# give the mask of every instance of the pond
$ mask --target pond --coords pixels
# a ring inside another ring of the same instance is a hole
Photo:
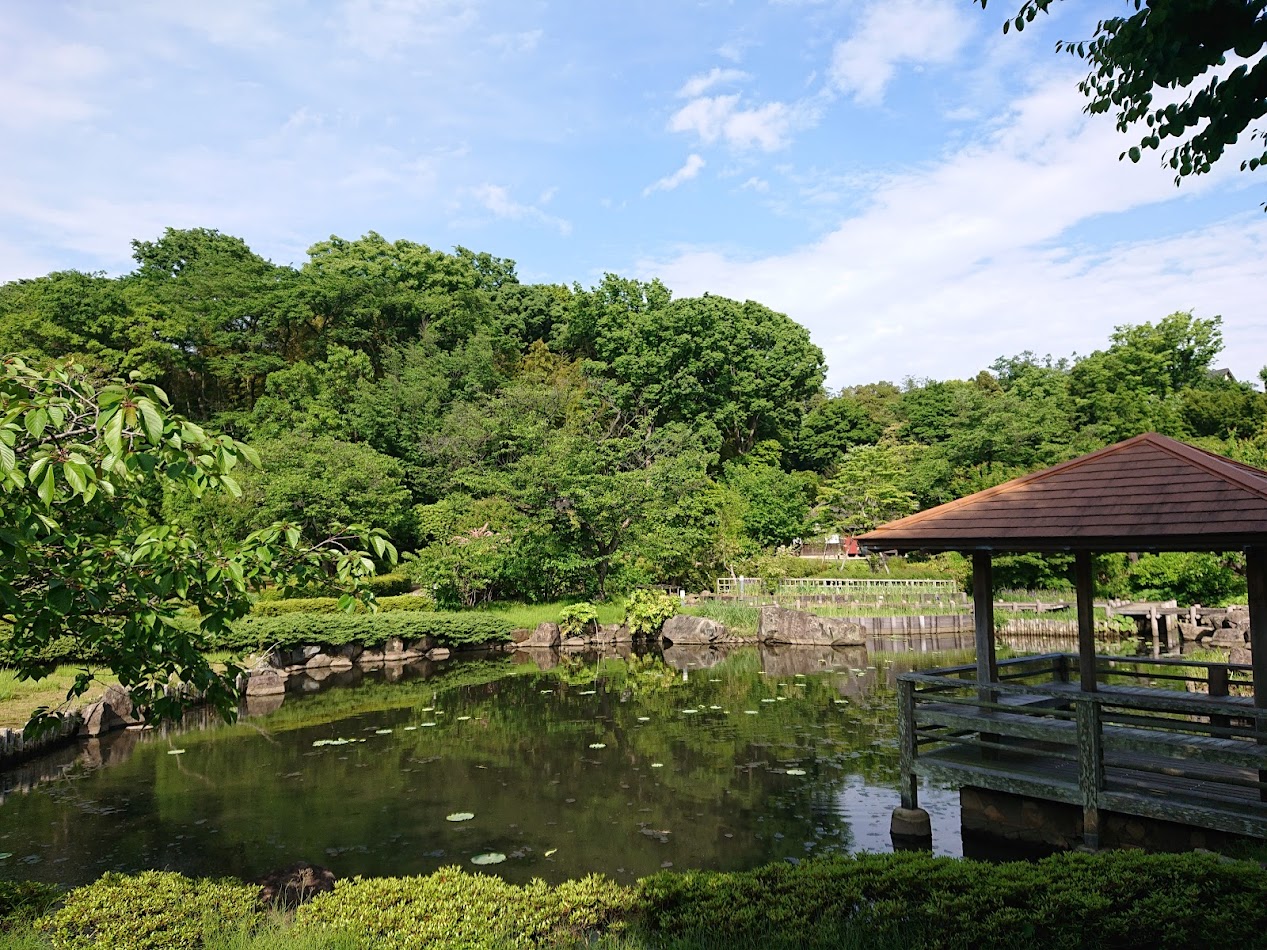
[[[889,817],[898,800],[894,678],[901,669],[970,661],[970,653],[744,648],[725,654],[708,651],[585,659],[546,654],[497,655],[400,668],[364,677],[359,684],[288,696],[278,709],[222,726],[195,715],[179,727],[123,733],[65,751],[7,774],[0,814],[0,876],[78,884],[109,870],[172,869],[191,875],[231,875],[251,880],[300,859],[326,865],[339,876],[424,874],[446,865],[480,865],[516,883],[539,877],[554,882],[598,871],[623,882],[666,868],[735,869],[829,853],[890,850]],[[935,848],[942,853],[961,853],[957,792],[926,787],[920,801],[933,815]]]

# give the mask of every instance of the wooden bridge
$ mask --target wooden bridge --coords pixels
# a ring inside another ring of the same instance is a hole
[[[898,676],[899,735],[903,801],[915,808],[918,777],[1079,806],[1097,819],[1101,811],[1181,823],[1267,839],[1267,718],[1261,718],[1252,698],[1252,669],[1247,665],[1094,656],[1095,691],[1083,690],[1080,656],[1057,653],[998,662],[998,679],[985,686],[977,682],[974,664]]]

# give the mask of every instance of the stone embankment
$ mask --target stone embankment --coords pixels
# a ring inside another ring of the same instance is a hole
[[[1248,648],[1250,623],[1248,608],[1241,606],[1232,606],[1221,612],[1206,610],[1201,611],[1201,621],[1197,623],[1180,619],[1177,624],[1180,637],[1185,641],[1194,642],[1207,646],[1226,648]]]

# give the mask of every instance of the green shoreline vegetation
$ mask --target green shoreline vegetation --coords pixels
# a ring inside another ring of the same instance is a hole
[[[258,887],[231,880],[192,880],[168,871],[108,876],[66,894],[46,885],[0,883],[1,950],[108,947],[114,950],[239,950],[275,948],[573,948],[624,950],[871,948],[958,950],[1097,948],[1124,950],[1204,946],[1213,934],[1230,946],[1262,947],[1267,925],[1267,871],[1260,864],[1207,854],[1159,855],[1124,851],[1093,854],[1067,853],[1038,861],[995,864],[905,852],[805,860],[737,872],[662,872],[625,887],[597,875],[550,886],[538,880],[523,886],[449,867],[424,877],[345,880],[290,914],[258,909]]]

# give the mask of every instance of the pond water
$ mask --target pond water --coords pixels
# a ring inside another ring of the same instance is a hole
[[[890,850],[889,817],[898,800],[894,678],[903,669],[970,661],[970,653],[744,648],[725,655],[707,651],[590,659],[505,654],[401,668],[364,677],[359,684],[287,696],[281,707],[227,726],[194,721],[160,730],[130,731],[71,749],[9,773],[0,810],[0,876],[78,884],[109,870],[170,869],[193,875],[230,875],[252,880],[300,859],[326,865],[339,876],[424,874],[454,863],[474,870],[489,854],[506,858],[485,868],[518,883],[538,876],[552,882],[600,871],[622,882],[666,868],[739,869],[826,853]],[[933,815],[935,849],[960,854],[957,792],[925,787],[920,801]]]

